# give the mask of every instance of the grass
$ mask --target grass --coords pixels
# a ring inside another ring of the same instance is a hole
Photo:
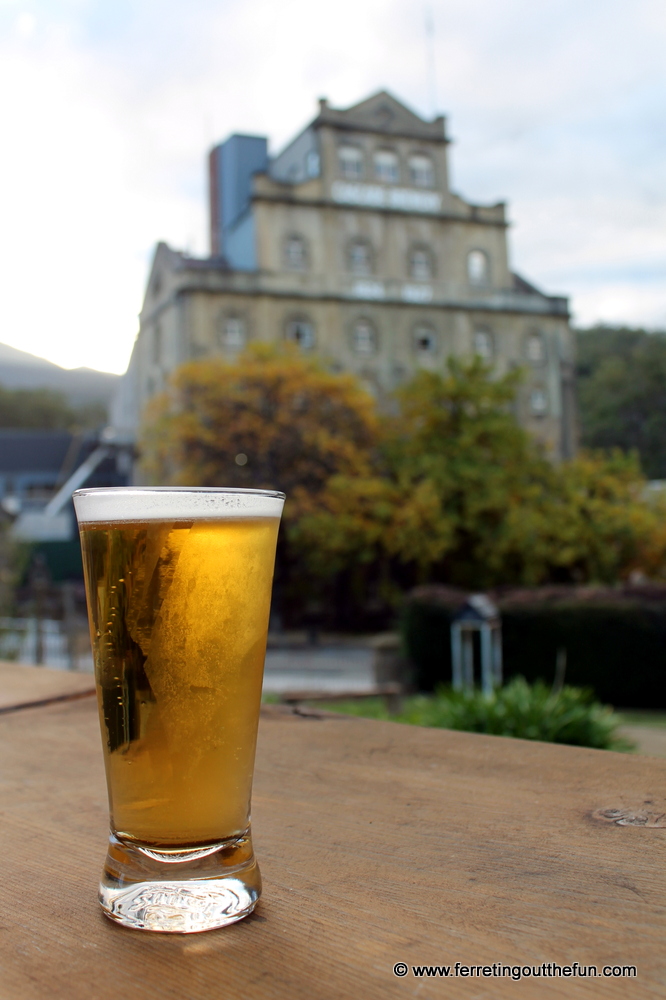
[[[608,707],[596,702],[590,691],[566,686],[556,693],[541,682],[529,684],[520,676],[488,697],[477,690],[473,692],[455,692],[448,688],[442,688],[432,695],[417,695],[406,697],[401,713],[390,716],[382,698],[325,704],[327,709],[361,717],[390,720],[408,724],[444,728],[604,749],[627,751],[634,749],[633,743],[618,735],[618,728],[625,720]]]

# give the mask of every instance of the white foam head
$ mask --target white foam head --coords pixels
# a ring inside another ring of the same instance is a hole
[[[280,518],[285,498],[284,494],[276,492],[227,488],[160,488],[122,487],[118,488],[96,488],[79,490],[72,494],[78,523],[103,523],[116,521],[179,520],[270,517]]]

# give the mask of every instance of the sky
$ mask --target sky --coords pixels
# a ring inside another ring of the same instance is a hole
[[[570,295],[575,323],[612,322],[666,329],[666,9],[659,0],[445,0],[338,0],[334,5],[295,0],[0,0],[0,341],[69,367],[88,366],[117,373],[125,370],[138,326],[137,317],[154,246],[158,239],[197,254],[207,253],[206,149],[235,131],[268,135],[273,153],[316,115],[318,96],[344,108],[385,87],[422,115],[447,114],[453,189],[474,202],[508,200],[512,267],[549,293]],[[428,73],[428,44],[432,45],[434,73]]]

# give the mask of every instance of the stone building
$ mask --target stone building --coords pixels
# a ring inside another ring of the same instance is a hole
[[[518,418],[556,458],[571,455],[575,446],[573,383],[573,342],[566,298],[547,296],[510,271],[507,252],[505,204],[473,205],[449,189],[445,119],[424,120],[384,91],[346,110],[335,109],[321,99],[317,116],[281,153],[271,159],[264,137],[233,135],[210,153],[211,256],[200,260],[161,244],[157,246],[140,317],[140,332],[113,414],[114,425],[135,432],[141,411],[150,396],[161,390],[169,373],[186,359],[218,355],[234,359],[248,342],[289,340],[327,359],[334,369],[355,372],[380,397],[420,368],[444,370],[447,356],[479,354],[502,372],[518,364],[528,371],[516,405]]]

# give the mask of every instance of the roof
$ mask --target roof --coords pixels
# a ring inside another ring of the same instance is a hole
[[[60,472],[74,437],[70,432],[62,431],[0,430],[0,473],[37,472],[51,472],[56,475]]]
[[[472,594],[465,603],[455,615],[453,621],[461,621],[494,622],[499,618],[499,612],[497,608],[485,594]]]
[[[382,90],[361,102],[346,109],[333,109],[324,98],[320,100],[320,111],[313,123],[314,126],[331,125],[358,131],[371,132],[426,141],[448,142],[445,132],[445,119],[441,115],[430,121],[426,121],[386,91]]]

